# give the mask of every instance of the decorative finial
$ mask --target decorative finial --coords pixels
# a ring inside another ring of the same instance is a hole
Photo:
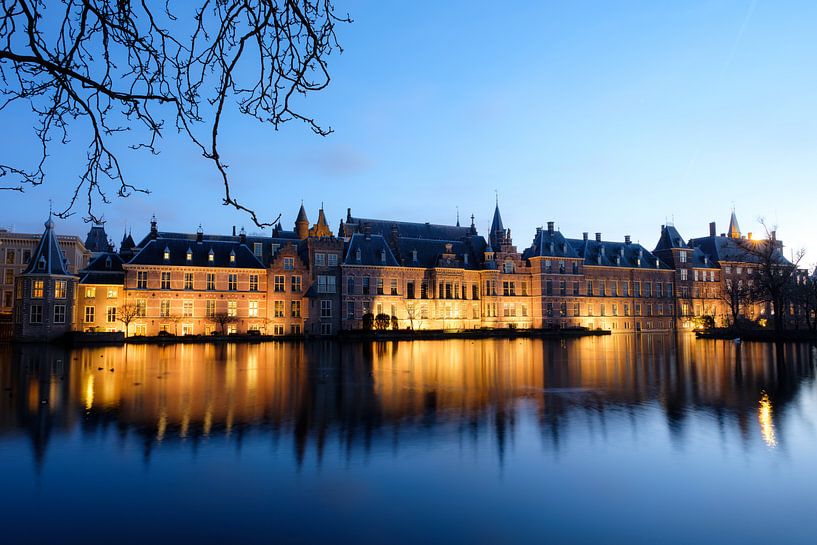
[[[498,191],[496,188],[495,191],[496,205],[498,208]]]
[[[50,200],[49,198],[49,218],[51,218],[52,214],[53,203],[51,198]]]
[[[459,227],[460,225],[459,212],[459,208],[460,207],[456,206],[456,226]]]

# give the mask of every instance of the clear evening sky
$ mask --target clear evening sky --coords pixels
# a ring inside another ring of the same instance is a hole
[[[817,260],[815,216],[817,146],[817,1],[743,0],[664,2],[456,2],[336,1],[337,11],[348,11],[355,22],[338,29],[345,53],[329,58],[333,82],[326,91],[310,96],[303,109],[336,131],[326,139],[313,135],[305,125],[290,123],[278,132],[233,114],[222,130],[222,154],[230,165],[237,197],[270,219],[282,213],[282,223],[290,229],[302,198],[313,222],[322,201],[333,230],[349,206],[359,216],[453,224],[458,206],[463,224],[474,213],[480,233],[487,234],[497,189],[503,217],[520,249],[529,245],[536,227],[552,220],[570,237],[601,231],[606,239],[621,239],[628,233],[651,249],[658,239],[660,225],[672,219],[684,237],[705,236],[713,219],[724,232],[734,202],[743,231],[760,232],[759,216],[776,225],[788,248],[812,247],[806,263]],[[169,133],[157,158],[133,152],[124,163],[131,181],[148,185],[154,193],[117,200],[103,209],[109,234],[118,242],[126,224],[140,237],[155,212],[161,229],[193,231],[201,221],[207,232],[228,232],[233,224],[251,229],[249,218],[220,204],[221,190],[215,170],[193,147]],[[81,165],[56,153],[48,171],[50,182],[23,195],[2,192],[2,226],[39,233],[51,198],[63,205]],[[33,121],[21,110],[3,115],[2,154],[25,154]],[[76,217],[58,223],[59,232],[85,235],[81,206]]]

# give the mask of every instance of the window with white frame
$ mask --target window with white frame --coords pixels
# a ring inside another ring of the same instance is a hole
[[[320,318],[332,318],[332,300],[321,300],[320,305]]]

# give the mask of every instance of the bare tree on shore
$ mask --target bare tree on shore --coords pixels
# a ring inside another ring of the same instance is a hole
[[[330,81],[327,59],[335,51],[341,51],[334,26],[352,19],[337,14],[331,0],[204,0],[200,3],[182,2],[172,11],[168,3],[97,0],[0,0],[0,114],[22,103],[31,110],[40,153],[31,165],[19,164],[19,158],[0,158],[0,189],[20,191],[47,181],[47,159],[53,147],[67,145],[74,139],[83,140],[84,154],[70,202],[57,216],[69,217],[78,201],[85,201],[86,221],[101,221],[96,209],[112,192],[121,197],[150,190],[141,183],[131,182],[122,164],[123,148],[157,154],[168,125],[188,140],[216,169],[223,186],[223,203],[247,213],[255,224],[262,227],[274,224],[261,218],[233,194],[227,164],[220,150],[222,120],[234,107],[237,112],[278,129],[291,119],[304,123],[317,135],[325,136],[333,131],[302,110],[304,96],[325,89]]]
[[[125,330],[125,337],[128,338],[128,333],[129,325],[134,319],[140,315],[140,309],[136,304],[130,303],[125,303],[117,307],[116,312],[117,321],[122,322]]]

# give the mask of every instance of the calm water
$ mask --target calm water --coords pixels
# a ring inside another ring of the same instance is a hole
[[[817,543],[817,351],[806,345],[767,346],[644,335],[568,340],[430,341],[352,345],[328,343],[63,349],[37,346],[0,348],[0,542],[157,543],[165,541],[207,543],[365,542],[370,543]]]

